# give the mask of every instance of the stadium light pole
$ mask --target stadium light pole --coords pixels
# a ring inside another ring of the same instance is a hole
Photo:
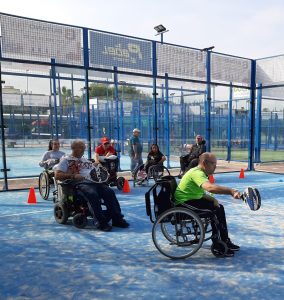
[[[154,29],[155,29],[157,33],[156,36],[159,35],[161,36],[161,43],[163,43],[163,34],[169,31],[170,30],[165,29],[167,28],[161,24],[154,27]]]

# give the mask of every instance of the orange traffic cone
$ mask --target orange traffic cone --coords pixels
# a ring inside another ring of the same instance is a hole
[[[213,184],[214,182],[215,184],[215,180],[213,175],[209,175],[209,182]]]
[[[122,191],[124,193],[130,193],[130,187],[129,183],[127,179],[125,179]]]
[[[244,169],[241,169],[240,172],[239,178],[242,178],[240,179],[245,178],[244,173]]]
[[[27,203],[30,204],[36,204],[37,202],[36,198],[35,191],[34,187],[31,187],[29,191],[29,193]]]

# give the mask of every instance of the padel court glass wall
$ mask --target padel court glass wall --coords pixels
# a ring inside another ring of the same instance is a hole
[[[77,138],[85,140],[87,145],[86,157],[93,157],[94,148],[99,144],[101,137],[106,136],[115,140],[120,156],[127,156],[129,139],[132,135],[132,129],[138,127],[141,131],[144,152],[147,153],[152,143],[158,143],[162,152],[167,156],[167,166],[172,167],[178,164],[179,156],[184,152],[184,144],[193,143],[196,135],[201,134],[206,140],[207,150],[216,153],[218,159],[247,162],[249,171],[253,168],[255,162],[284,161],[283,127],[284,123],[283,88],[284,60],[282,56],[256,60],[192,48],[90,29],[15,16],[0,13],[1,42],[0,55],[1,70],[0,111],[1,125],[0,178],[3,182],[3,190],[9,190],[8,180],[17,177],[35,177],[41,172],[38,163],[51,138],[60,138],[62,151],[70,152],[70,142]],[[130,169],[124,166],[124,170]]]

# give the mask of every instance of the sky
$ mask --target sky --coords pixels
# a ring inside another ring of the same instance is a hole
[[[277,55],[284,53],[284,41],[282,37],[282,31],[284,27],[284,1],[280,0],[179,0],[142,0],[138,1],[132,0],[79,0],[51,0],[47,1],[29,0],[10,0],[8,1],[1,1],[0,12],[21,16],[96,29],[139,37],[154,40],[159,40],[160,36],[155,36],[154,26],[162,24],[169,30],[164,36],[164,41],[169,43],[197,48],[203,48],[215,45],[214,51],[253,59]]]

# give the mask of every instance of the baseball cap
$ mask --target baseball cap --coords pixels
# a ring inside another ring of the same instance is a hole
[[[133,130],[133,134],[135,132],[139,132],[140,134],[140,130],[138,128],[134,128]]]
[[[107,137],[103,137],[101,140],[102,144],[105,144],[110,142],[108,138]]]

